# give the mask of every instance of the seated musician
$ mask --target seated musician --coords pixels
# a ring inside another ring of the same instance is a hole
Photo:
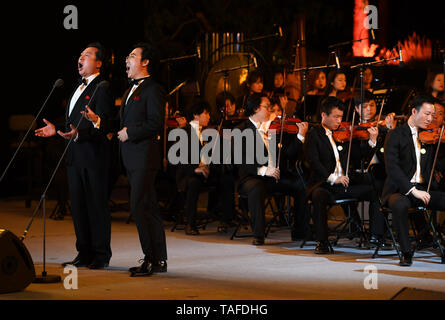
[[[419,139],[419,133],[431,124],[435,108],[433,98],[426,96],[419,96],[414,100],[409,121],[389,132],[385,144],[385,161],[387,176],[383,192],[383,200],[393,212],[393,220],[397,228],[399,242],[402,253],[400,266],[408,266],[412,265],[413,252],[410,247],[408,213],[409,208],[422,205],[432,209],[445,211],[445,193],[433,190],[427,191],[437,144],[423,144]],[[443,159],[438,159],[436,169],[443,170]]]
[[[274,74],[273,85],[272,94],[271,92],[271,97],[276,97],[284,95],[284,76],[282,71],[276,71]]]
[[[190,122],[186,125],[185,130],[187,131],[189,142],[188,162],[185,164],[179,164],[176,171],[176,179],[179,192],[185,192],[185,197],[187,225],[185,231],[186,235],[198,235],[199,233],[196,224],[197,205],[200,192],[204,186],[210,174],[209,166],[201,158],[199,163],[192,163],[191,159],[193,158],[192,151],[200,152],[203,146],[204,146],[201,133],[203,129],[207,126],[210,120],[209,110],[210,108],[206,102],[201,101],[194,104],[190,111]],[[192,150],[192,145],[193,141],[199,139],[197,143],[199,146],[199,150]]]
[[[224,128],[228,129],[232,129],[243,120],[242,110],[237,107],[235,99],[233,95],[229,92],[223,93],[225,92],[220,92],[216,97],[216,107],[219,112],[219,116],[217,120],[218,125],[220,122],[222,117],[224,116],[224,120],[222,126]]]
[[[244,110],[246,106],[247,98],[252,94],[257,93],[263,93],[264,83],[264,79],[263,74],[258,68],[249,72],[245,81],[241,85],[241,89],[243,93],[241,97],[238,97],[237,102],[236,100],[236,105],[243,110]]]
[[[192,163],[192,158],[191,151],[201,152],[207,138],[203,139],[202,134],[203,128],[207,127],[210,121],[209,106],[206,102],[201,101],[196,103],[191,109],[190,123],[185,128],[188,134],[189,140],[189,162],[186,164],[179,164],[177,168],[176,175],[178,190],[185,193],[185,203],[186,205],[185,214],[187,218],[187,225],[185,231],[186,235],[199,235],[199,233],[196,222],[198,198],[201,191],[205,188],[212,186],[216,186],[216,191],[210,192],[208,196],[208,211],[215,211],[215,205],[219,198],[221,198],[222,208],[222,214],[218,228],[221,231],[226,231],[230,225],[233,218],[234,210],[234,189],[235,179],[232,174],[226,170],[220,165],[209,163],[210,159],[207,160],[201,156],[199,163]],[[199,150],[192,150],[192,139],[200,139],[195,143],[199,146]]]
[[[307,95],[324,95],[326,88],[326,73],[322,70],[311,70],[313,71],[309,73],[308,80],[308,88]]]
[[[335,70],[328,73],[328,83],[326,91],[326,95],[334,97],[341,99],[341,94],[345,91],[347,83],[346,80],[346,76],[344,72],[340,70]]]
[[[361,124],[369,124],[378,128],[379,132],[377,142],[377,146],[375,149],[375,157],[368,159],[363,159],[366,160],[364,164],[366,168],[371,160],[374,163],[384,163],[384,143],[387,132],[392,129],[397,125],[397,121],[394,118],[394,113],[390,113],[382,118],[379,119],[379,115],[377,112],[377,107],[375,97],[372,93],[365,91],[364,97],[363,110],[361,107],[360,100],[359,98],[355,99],[355,110],[357,115],[358,121],[355,121]],[[377,125],[377,120],[379,122]]]
[[[242,195],[246,195],[248,199],[248,208],[251,214],[253,227],[254,239],[252,243],[255,245],[263,245],[265,234],[265,200],[267,195],[275,192],[279,192],[293,197],[296,204],[305,203],[304,193],[304,189],[302,181],[291,177],[282,176],[280,169],[276,167],[277,159],[277,154],[276,150],[271,143],[276,142],[269,133],[266,125],[262,125],[270,120],[270,115],[272,107],[268,98],[261,94],[252,94],[247,100],[245,115],[250,118],[237,127],[243,134],[252,131],[255,143],[247,143],[246,139],[242,139],[241,146],[233,144],[234,150],[232,155],[238,154],[242,155],[241,163],[235,163],[238,169],[239,178],[238,183],[238,193]],[[257,158],[257,150],[261,150],[259,153],[264,156],[262,160]],[[301,143],[294,139],[294,142],[301,145]],[[298,214],[304,214],[304,209]]]
[[[439,70],[435,70],[433,69],[428,71],[425,83],[425,89],[427,94],[437,99],[443,103],[445,98],[444,91],[445,86],[444,79],[444,75],[443,71]]]
[[[347,171],[346,173],[348,156],[348,143],[341,143],[334,140],[333,133],[340,125],[343,115],[343,103],[335,97],[328,97],[320,104],[320,109],[322,121],[320,126],[314,127],[309,131],[306,137],[304,154],[311,172],[308,181],[307,194],[311,197],[313,205],[313,217],[315,225],[317,245],[314,253],[321,254],[334,253],[328,239],[328,222],[327,207],[337,199],[352,198],[370,201],[370,230],[372,235],[377,238],[382,238],[384,231],[384,221],[379,211],[379,204],[376,192],[371,185],[354,181],[353,177],[349,178]],[[369,156],[373,151],[377,141],[378,129],[373,127],[368,129],[371,141],[361,141],[358,149],[351,150],[351,154],[359,154],[363,157]]]

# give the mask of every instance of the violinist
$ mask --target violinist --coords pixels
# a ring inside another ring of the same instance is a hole
[[[223,93],[225,92],[220,92],[216,97],[216,106],[220,116],[217,122],[219,124],[221,117],[224,117],[222,128],[232,129],[244,119],[244,117],[242,114],[242,110],[238,109],[234,96],[229,92]]]
[[[281,71],[277,71],[274,73],[273,86],[271,98],[273,97],[277,97],[283,95],[284,95],[284,87],[285,85],[283,72]]]
[[[252,94],[247,100],[245,113],[249,118],[242,123],[237,127],[243,135],[252,132],[256,143],[248,144],[245,138],[239,145],[233,144],[234,148],[233,154],[236,153],[242,155],[241,161],[236,164],[238,171],[239,178],[238,183],[238,193],[247,196],[248,200],[248,207],[252,217],[254,239],[252,245],[263,245],[265,234],[265,205],[266,195],[277,192],[293,196],[296,203],[305,202],[303,184],[298,179],[281,176],[281,171],[277,166],[277,152],[273,152],[272,146],[271,142],[278,141],[268,132],[267,127],[261,124],[270,120],[270,115],[272,108],[270,101],[265,95],[257,94]],[[256,156],[258,152],[265,156],[265,164]]]
[[[371,92],[374,90],[372,89],[373,73],[371,67],[369,67],[369,66],[365,68],[363,72],[363,86],[365,91]]]
[[[426,144],[419,141],[419,132],[427,128],[432,122],[435,109],[433,97],[419,96],[414,100],[409,121],[389,132],[385,144],[385,163],[387,175],[383,192],[383,202],[387,204],[393,213],[393,221],[398,227],[398,236],[402,254],[400,266],[408,266],[412,265],[413,252],[410,247],[408,213],[409,208],[416,206],[425,206],[429,209],[433,209],[441,211],[445,211],[445,193],[433,190],[427,192],[436,150],[438,144]],[[437,160],[437,170],[443,170],[444,158]],[[431,238],[430,234],[422,230],[420,232],[421,239]],[[415,220],[416,228],[424,227],[425,221],[422,226]]]
[[[328,97],[320,103],[321,125],[314,127],[308,132],[304,146],[304,154],[310,171],[307,189],[308,196],[312,199],[314,224],[315,222],[317,244],[315,254],[328,254],[334,252],[328,240],[328,223],[327,206],[333,203],[336,199],[353,198],[370,201],[370,229],[372,237],[379,239],[384,235],[384,221],[379,211],[379,204],[377,194],[371,185],[355,181],[354,176],[349,177],[347,170],[349,143],[335,142],[333,136],[333,132],[338,129],[342,120],[344,109],[343,103],[335,97]],[[371,142],[363,141],[351,152],[365,157],[372,153],[377,141],[378,130],[374,128],[368,128]]]
[[[327,80],[326,82],[326,73],[322,70],[311,70],[313,71],[309,73],[308,80],[308,84],[309,84],[308,88],[307,95],[324,95],[325,93]]]
[[[375,157],[373,157],[373,163],[384,163],[384,143],[387,132],[392,129],[398,124],[394,117],[394,113],[390,113],[381,120],[381,115],[377,113],[377,107],[374,95],[372,93],[365,91],[364,98],[363,109],[359,99],[355,99],[355,110],[359,119],[357,127],[357,134],[359,138],[368,137],[367,127],[374,127],[378,128],[379,132],[377,141],[377,145],[375,149]],[[364,165],[367,167],[372,159],[365,159]]]
[[[237,99],[236,104],[239,107],[244,110],[247,102],[247,98],[252,94],[256,93],[258,94],[263,93],[264,83],[264,79],[263,75],[261,71],[256,69],[249,72],[245,81],[241,84],[241,88],[243,95]]]
[[[444,96],[444,86],[445,88],[444,79],[444,73],[440,71],[436,70],[429,70],[425,83],[425,89],[427,94],[430,95],[435,98],[440,100],[443,104]]]
[[[328,78],[328,86],[326,90],[326,95],[333,97],[336,97],[345,102],[346,98],[344,95],[347,83],[346,79],[346,75],[343,71],[339,70],[334,70],[329,73]]]
[[[199,159],[199,163],[192,163],[191,159],[193,158],[192,152],[200,152],[204,144],[202,137],[202,129],[208,126],[210,120],[209,107],[205,101],[198,101],[191,108],[189,117],[190,121],[185,128],[188,134],[188,147],[189,149],[187,163],[179,164],[176,171],[176,176],[178,191],[185,193],[186,213],[187,223],[185,231],[186,235],[199,235],[196,222],[197,206],[200,190],[205,186],[210,175],[209,164],[203,159]],[[198,150],[192,150],[194,140],[199,147]]]

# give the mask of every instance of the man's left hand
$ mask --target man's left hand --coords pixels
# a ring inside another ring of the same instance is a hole
[[[65,139],[69,140],[70,139],[76,139],[78,135],[78,131],[74,125],[70,124],[71,131],[65,133],[59,130],[57,132],[59,135]]]
[[[125,127],[119,131],[118,134],[118,139],[122,142],[124,142],[128,140],[127,127]]]

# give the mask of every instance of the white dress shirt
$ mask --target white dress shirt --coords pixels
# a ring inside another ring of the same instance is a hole
[[[412,137],[415,149],[416,161],[416,171],[410,181],[412,183],[420,184],[424,181],[422,176],[421,173],[421,168],[420,164],[421,158],[421,146],[418,137],[418,131],[417,127],[411,127],[409,124],[410,130],[411,128]],[[408,191],[406,195],[410,194],[415,187],[413,187]]]
[[[68,115],[70,115],[72,111],[80,96],[84,90],[99,74],[100,73],[98,73],[91,75],[85,79],[87,83],[86,85],[83,83],[80,84],[73,95],[71,99],[69,107],[69,111]]]
[[[142,84],[145,79],[149,77],[147,77],[142,79],[136,84],[134,84],[129,93],[126,100],[125,104],[127,104],[129,99],[137,88],[138,88],[139,85]]]
[[[327,180],[331,185],[333,185],[337,178],[344,175],[339,156],[338,150],[335,142],[332,136],[332,131],[323,125],[322,125],[325,130],[325,132],[328,137],[332,147],[335,157],[336,162],[336,166],[334,172],[330,174],[330,175]]]
[[[257,122],[255,122],[250,116],[249,119],[254,125],[262,138],[268,153],[268,166],[263,166],[259,168],[258,167],[257,174],[263,176],[265,175],[268,168],[276,168],[276,162],[271,153],[269,150],[269,143],[270,137],[267,132],[271,122],[269,121],[263,123]]]

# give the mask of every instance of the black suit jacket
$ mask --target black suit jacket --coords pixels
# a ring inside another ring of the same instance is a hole
[[[149,168],[150,169],[160,169],[161,165],[161,151],[160,136],[162,132],[163,126],[165,107],[165,93],[161,86],[150,77],[144,80],[137,88],[129,98],[127,104],[126,101],[131,89],[130,87],[125,93],[122,100],[122,104],[120,112],[120,123],[119,128],[127,127],[127,132],[129,140],[120,143],[123,162],[125,166],[128,170]]]
[[[309,171],[308,185],[307,194],[310,194],[317,187],[327,182],[328,177],[335,171],[336,164],[335,155],[328,137],[324,128],[320,124],[319,126],[314,127],[307,133],[304,145],[304,152]],[[352,144],[349,174],[351,173],[353,160],[352,157],[356,158],[369,157],[372,153],[374,149],[368,144],[368,141],[360,141],[360,143],[354,143]],[[348,142],[342,143],[336,142],[338,152],[342,168],[345,172],[347,165],[347,159],[349,144]]]
[[[110,165],[110,144],[104,132],[94,129],[92,123],[82,118],[80,111],[84,111],[86,104],[97,114],[102,118],[109,118],[116,114],[116,110],[112,93],[108,82],[98,88],[93,96],[96,86],[105,79],[99,75],[85,88],[75,104],[71,113],[69,115],[69,107],[74,91],[69,100],[66,115],[66,126],[65,131],[71,131],[70,124],[74,126],[79,125],[78,129],[79,133],[77,141],[72,141],[67,151],[66,157],[67,165],[88,168],[96,168]]]
[[[410,182],[416,171],[416,158],[415,149],[412,137],[410,126],[406,123],[388,132],[385,144],[385,165],[387,176],[384,187],[382,200],[385,204],[391,194],[397,193],[406,194],[414,185]],[[431,144],[421,144],[421,148],[426,151],[423,155],[421,151],[421,174],[426,186],[429,180],[437,145]],[[437,162],[436,170],[443,170],[443,153]]]
[[[258,169],[263,166],[267,166],[269,162],[263,163],[259,163],[256,156],[258,147],[259,149],[259,153],[267,157],[268,153],[266,146],[261,136],[253,123],[248,118],[234,129],[240,129],[240,133],[250,131],[253,137],[254,137],[253,146],[246,147],[248,144],[247,139],[243,138],[241,144],[235,142],[238,141],[232,137],[232,162],[235,162],[235,158],[240,157],[242,162],[238,163],[235,163],[239,177],[238,184],[244,183],[248,178],[253,176],[258,177]]]
[[[179,163],[176,170],[176,180],[178,189],[180,192],[186,190],[188,179],[196,174],[194,170],[199,167],[200,158],[200,154],[203,146],[200,142],[195,130],[194,130],[190,124],[186,124],[188,125],[182,129],[186,132],[187,136],[187,156],[186,163]],[[194,151],[199,151],[197,155],[195,153],[192,158],[192,139],[198,147],[198,149]],[[193,157],[198,160],[192,162]]]

